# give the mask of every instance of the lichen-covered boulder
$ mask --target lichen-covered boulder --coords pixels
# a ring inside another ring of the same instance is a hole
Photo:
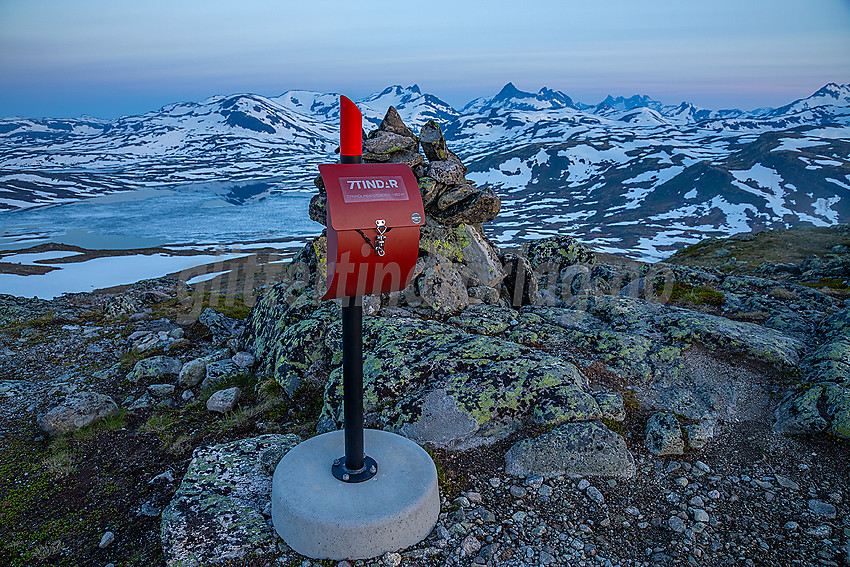
[[[70,396],[63,402],[37,417],[37,423],[39,428],[48,435],[54,436],[72,432],[106,417],[118,414],[118,407],[111,397],[95,392],[79,392]]]
[[[158,379],[164,376],[179,374],[182,367],[181,361],[176,358],[165,356],[152,356],[138,361],[127,377],[131,382],[136,382],[142,379],[151,378]]]
[[[418,441],[457,449],[488,443],[506,436],[518,427],[537,405],[557,400],[563,419],[594,419],[600,415],[596,402],[587,391],[586,379],[575,366],[561,359],[501,338],[464,332],[451,325],[412,318],[397,317],[393,318],[376,317],[364,320],[364,411],[377,413],[379,425],[386,429],[398,431]],[[325,391],[325,401],[320,421],[323,430],[336,429],[342,422],[342,371],[338,368],[332,372]]]
[[[634,458],[628,449],[624,439],[604,426],[600,421],[564,424],[548,433],[518,442],[505,455],[505,472],[510,475],[521,476],[538,475],[548,477],[564,475],[572,477],[597,476],[612,476],[632,479],[636,473]]]
[[[816,386],[798,394],[792,394],[775,410],[775,417],[776,421],[773,427],[776,432],[783,434],[807,434],[820,432],[826,429],[828,425],[827,421],[822,417],[818,408],[818,403],[824,390],[823,386]]]
[[[659,412],[651,416],[647,423],[645,444],[648,450],[654,454],[659,456],[668,455],[676,455],[684,453],[684,444],[681,429],[675,415],[663,412]]]
[[[834,384],[824,384],[823,400],[824,412],[829,420],[828,432],[838,437],[845,439],[850,439],[850,389]]]
[[[554,266],[559,271],[567,266],[579,263],[583,263],[591,265],[595,262],[595,254],[572,237],[564,235],[560,235],[526,242],[523,246],[523,255],[528,259],[535,271],[542,266]]]
[[[444,261],[440,262],[437,258],[427,258],[424,263],[424,268],[416,280],[415,288],[424,303],[440,315],[450,315],[462,310],[469,304],[469,299],[466,286],[463,277],[451,262]]]
[[[241,332],[242,323],[235,319],[228,317],[221,313],[209,307],[208,307],[199,315],[199,322],[208,328],[213,335],[214,341],[220,342],[238,334]]]
[[[603,419],[610,419],[616,421],[624,421],[626,416],[624,400],[622,394],[614,392],[606,392],[593,395],[599,406]]]
[[[199,567],[203,565],[225,565],[250,559],[254,561],[271,561],[279,556],[277,545],[278,535],[262,513],[271,500],[272,477],[263,466],[260,456],[273,447],[284,453],[300,442],[299,436],[273,434],[196,449],[188,469],[170,504],[163,510],[160,531],[167,567]]]

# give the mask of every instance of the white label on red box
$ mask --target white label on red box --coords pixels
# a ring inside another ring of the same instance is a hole
[[[344,202],[349,203],[355,203],[381,201],[409,201],[409,196],[401,176],[371,176],[369,177],[340,177],[339,181]]]

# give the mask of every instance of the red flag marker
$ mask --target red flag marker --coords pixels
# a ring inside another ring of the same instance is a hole
[[[361,163],[362,153],[362,115],[358,108],[351,100],[344,96],[340,96],[340,158],[341,163]]]

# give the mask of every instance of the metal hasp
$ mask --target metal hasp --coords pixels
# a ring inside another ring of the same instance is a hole
[[[350,297],[343,300],[342,315],[343,380],[344,414],[345,456],[335,460],[332,466],[332,474],[341,481],[353,483],[362,482],[374,477],[377,472],[377,464],[372,458],[365,455],[364,446],[362,332],[362,298]],[[340,142],[340,164],[362,164],[362,116],[356,105],[346,97],[340,96]]]

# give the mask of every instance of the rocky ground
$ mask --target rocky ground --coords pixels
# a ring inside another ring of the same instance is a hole
[[[273,434],[314,435],[326,405],[322,391],[306,383],[287,395],[284,388],[261,375],[260,367],[233,337],[249,309],[238,302],[215,305],[231,319],[209,313],[194,322],[186,290],[168,279],[141,283],[118,294],[79,294],[48,302],[3,296],[0,360],[2,475],[0,487],[4,565],[157,565],[174,558],[172,549],[163,550],[163,518],[192,460],[193,450]],[[419,546],[367,562],[380,564],[597,565],[840,565],[848,563],[848,469],[850,458],[846,441],[833,434],[787,436],[776,433],[774,413],[788,387],[802,391],[798,371],[762,385],[764,409],[719,420],[719,431],[700,451],[692,447],[677,455],[655,455],[647,443],[645,425],[658,408],[626,394],[622,421],[603,421],[622,436],[634,461],[634,477],[615,474],[572,477],[567,470],[516,471],[507,474],[505,455],[525,438],[548,440],[555,446],[559,426],[527,420],[501,439],[464,450],[428,443],[440,471],[443,511],[435,533]],[[96,392],[116,402],[102,410],[104,418],[64,434],[47,434],[44,415],[81,392]],[[300,564],[304,561],[271,535],[272,549],[247,546],[247,553],[230,564]],[[598,390],[627,383],[613,358],[580,367]],[[676,300],[694,314],[729,309],[738,301],[768,301],[758,294],[730,297],[728,290],[719,306],[693,297]],[[206,408],[215,391],[241,390],[237,405],[223,414]],[[847,290],[819,287],[831,304],[824,310],[840,312]],[[528,306],[513,310],[516,320],[545,307]],[[453,329],[470,328],[455,314]],[[801,285],[774,279],[777,286]],[[616,271],[623,265],[601,262]],[[698,423],[679,414],[682,423]],[[796,334],[804,342],[809,330]]]
[[[648,265],[595,254],[566,236],[528,243],[520,250],[501,250],[486,238],[482,225],[498,213],[499,197],[464,180],[464,167],[446,147],[437,125],[427,125],[417,138],[390,111],[384,124],[363,143],[370,159],[411,164],[427,202],[417,268],[405,291],[364,298],[364,398],[367,426],[400,433],[425,446],[437,465],[443,502],[439,522],[428,539],[410,549],[354,563],[356,567],[410,565],[850,565],[850,258],[848,226],[749,235],[697,244],[661,264]],[[302,558],[277,537],[270,522],[271,473],[287,450],[306,437],[341,427],[340,304],[316,299],[323,293],[326,239],[320,235],[281,272],[281,281],[252,292],[224,280],[220,289],[192,290],[173,278],[145,281],[112,293],[67,295],[48,302],[0,295],[0,563],[12,565],[329,565],[337,562]],[[310,213],[320,221],[325,204],[321,183]]]

